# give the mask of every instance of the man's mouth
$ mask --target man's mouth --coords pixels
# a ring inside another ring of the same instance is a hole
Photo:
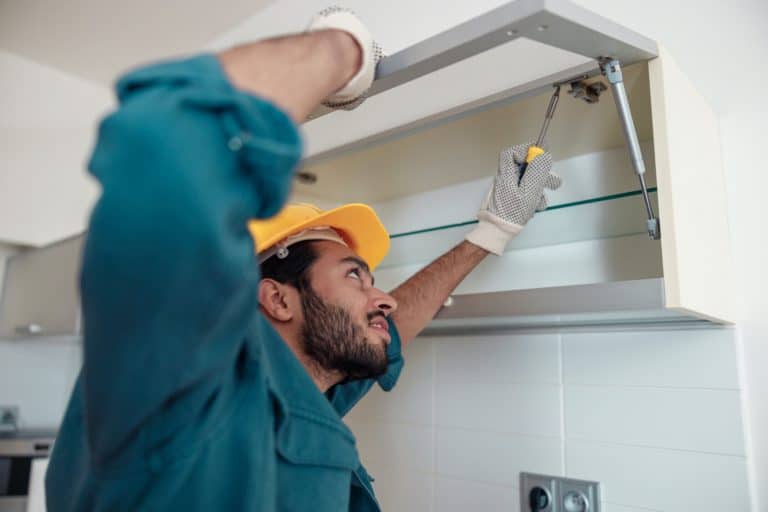
[[[386,343],[390,342],[391,338],[389,334],[389,326],[387,320],[379,317],[368,323],[369,327],[373,329],[382,334]]]

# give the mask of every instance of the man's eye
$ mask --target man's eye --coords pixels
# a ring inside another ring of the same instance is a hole
[[[353,269],[349,271],[347,275],[350,276],[354,276],[355,279],[361,279],[360,271],[357,269]]]

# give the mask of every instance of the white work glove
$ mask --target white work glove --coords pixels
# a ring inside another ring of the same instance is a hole
[[[383,55],[382,49],[373,39],[367,28],[351,10],[334,6],[320,11],[312,20],[307,28],[307,32],[331,29],[341,30],[350,34],[356,41],[362,50],[362,65],[356,74],[341,88],[324,101],[323,105],[332,108],[350,110],[360,105],[366,99],[366,93],[373,83],[376,67]]]
[[[524,163],[530,143],[513,146],[502,151],[499,156],[499,167],[492,186],[477,215],[479,223],[466,237],[468,241],[497,255],[502,255],[508,242],[520,232],[536,211],[543,211],[548,205],[543,189],[556,190],[561,184],[561,178],[551,171],[553,159],[550,153],[546,152],[538,156],[529,163],[522,179],[519,180],[520,165]]]

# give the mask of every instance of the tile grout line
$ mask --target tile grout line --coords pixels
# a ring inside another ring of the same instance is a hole
[[[631,505],[623,503],[614,502],[606,500],[601,500],[602,503],[607,504],[619,505],[619,506],[631,508],[644,512],[665,512],[658,509],[652,509],[643,507],[639,507],[636,505]]]
[[[438,449],[437,436],[436,413],[437,373],[437,343],[430,339],[430,351],[431,377],[431,409],[432,445],[433,449],[432,460],[432,485],[430,505],[430,510],[434,512],[437,506],[436,500],[438,483],[437,468],[437,453]]]
[[[658,390],[671,391],[702,391],[725,392],[740,392],[739,388],[712,387],[694,386],[666,386],[660,385],[638,384],[584,383],[577,383],[569,383],[568,386],[574,388],[589,388],[612,389]]]
[[[629,448],[645,450],[653,450],[680,453],[724,457],[740,459],[746,459],[747,455],[742,454],[708,451],[685,448],[677,448],[666,446],[642,444],[624,443],[616,441],[603,440],[575,437],[571,437],[570,440],[583,444],[594,444],[604,446],[608,446]]]
[[[437,424],[419,423],[399,420],[389,421],[378,419],[370,420],[364,419],[362,420],[355,420],[354,424],[367,425],[378,425],[384,422],[389,425],[394,426],[399,426],[423,429],[430,429],[430,428],[456,431],[477,433],[506,436],[511,436],[531,438],[556,440],[561,439],[560,433],[553,435],[545,435],[528,433],[516,431],[510,431],[492,430],[480,428],[459,426],[452,424]]]
[[[563,335],[561,331],[558,335],[558,362],[560,377],[560,399],[561,413],[560,417],[561,423],[561,462],[564,476],[568,476],[567,460],[566,456],[567,446],[566,418],[565,395],[564,359],[563,340]]]
[[[752,410],[750,407],[750,391],[747,385],[745,350],[742,334],[735,333],[732,340],[736,357],[736,365],[737,377],[739,384],[739,398],[743,439],[742,444],[744,448],[746,469],[749,492],[749,500],[752,507],[757,508],[756,505],[758,484],[757,473],[758,472],[756,458],[754,455],[754,437],[752,426],[755,422],[751,421]]]
[[[492,481],[458,475],[447,473],[435,473],[435,476],[448,480],[477,484],[504,489],[514,489],[519,493],[520,491],[519,482],[512,482]]]

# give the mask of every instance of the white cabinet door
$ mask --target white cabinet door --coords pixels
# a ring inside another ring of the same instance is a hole
[[[625,65],[655,57],[657,48],[653,41],[567,0],[515,0],[507,3],[383,59],[379,66],[371,97],[355,111],[330,113],[304,125],[308,156],[312,162],[340,151],[361,147],[377,140],[506,98],[519,97],[549,88],[552,83],[596,71],[595,59],[606,56],[617,58]]]
[[[662,251],[667,307],[708,319],[733,322],[735,314],[733,303],[732,280],[732,267],[725,187],[717,118],[701,94],[696,90],[665,49],[660,48],[659,57],[650,61],[649,66],[655,147],[655,157],[663,235]]]

